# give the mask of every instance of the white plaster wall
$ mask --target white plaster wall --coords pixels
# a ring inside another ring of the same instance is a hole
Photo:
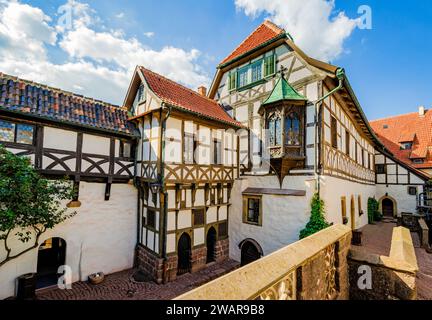
[[[70,151],[76,151],[77,133],[73,131],[66,130],[49,127],[45,125],[44,130],[44,140],[43,142],[44,148],[48,148],[55,149]]]
[[[293,176],[287,177],[284,181],[283,188],[288,189],[306,190],[306,196],[295,197],[289,196],[262,195],[262,201],[263,209],[262,226],[256,226],[243,223],[242,216],[242,192],[248,187],[280,188],[278,180],[275,176],[248,176],[235,181],[232,192],[232,203],[228,217],[229,221],[230,253],[230,258],[240,261],[241,257],[241,252],[238,246],[240,242],[247,238],[251,238],[257,241],[262,248],[265,255],[267,255],[274,251],[298,240],[300,230],[304,228],[310,217],[310,207],[309,203],[314,191],[314,181],[312,176]]]
[[[165,161],[177,163],[181,163],[182,159],[182,133],[181,129],[182,125],[182,120],[177,119],[173,118],[168,118],[167,123],[165,135]]]
[[[397,201],[397,211],[398,217],[401,212],[416,213],[417,199],[417,195],[408,195],[408,185],[376,185],[376,198],[378,201],[383,197],[387,195]],[[422,187],[413,185],[418,188],[417,192],[420,193],[423,191]]]
[[[110,152],[110,139],[94,135],[84,134],[83,137],[83,141],[82,152],[85,153],[102,155],[109,156]]]
[[[136,242],[136,206],[137,190],[130,184],[112,184],[110,201],[104,201],[105,184],[80,182],[80,199],[82,206],[76,209],[77,215],[43,234],[40,243],[52,237],[60,237],[66,241],[66,264],[72,268],[72,277],[73,281],[87,280],[88,275],[101,271],[107,274],[131,268],[133,264],[134,249]],[[15,278],[28,272],[36,272],[37,266],[37,248],[10,262],[0,268],[0,300],[15,294]],[[12,248],[22,247],[21,243],[16,239],[10,243]],[[5,252],[0,250],[0,256],[4,256]]]
[[[351,227],[351,217],[350,213],[351,203],[351,197],[354,196],[355,213],[356,223],[356,228],[360,228],[368,223],[367,212],[367,202],[369,197],[374,197],[376,192],[376,186],[353,182],[328,176],[321,176],[321,196],[325,203],[325,213],[326,218],[329,223],[343,223],[341,203],[341,197],[346,197],[346,215],[349,221],[347,225]],[[362,202],[362,207],[364,214],[359,217],[358,210],[358,202],[357,198],[361,194]]]

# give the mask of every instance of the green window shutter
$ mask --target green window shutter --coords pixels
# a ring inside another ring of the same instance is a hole
[[[236,78],[237,73],[235,72],[231,72],[229,75],[229,84],[228,88],[230,91],[236,89],[237,77]]]
[[[266,77],[274,74],[275,72],[275,56],[273,55],[266,57],[264,63],[264,72],[265,70],[264,76]]]

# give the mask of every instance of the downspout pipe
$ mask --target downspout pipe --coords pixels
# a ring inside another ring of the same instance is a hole
[[[321,137],[320,135],[321,121],[321,103],[326,99],[338,91],[343,88],[345,77],[345,70],[342,68],[338,68],[336,71],[336,76],[339,82],[337,87],[332,90],[322,97],[313,103],[315,112],[314,126],[315,134],[315,151],[314,172],[316,184],[316,189],[319,197],[320,193],[320,171],[321,169],[319,164],[321,143],[319,142]]]
[[[161,176],[160,181],[162,188],[162,193],[164,194],[163,209],[163,219],[162,224],[163,228],[161,233],[162,239],[162,256],[164,261],[163,266],[164,264],[164,276],[165,274],[165,269],[167,257],[166,246],[166,233],[167,227],[168,199],[167,201],[168,195],[167,191],[165,187],[165,175],[164,171],[165,165],[165,149],[166,141],[165,137],[166,129],[166,123],[171,114],[172,108],[171,106],[166,106],[164,102],[162,105],[162,110],[166,107],[169,109],[161,124],[162,126],[162,134],[161,141],[162,145],[161,164]]]

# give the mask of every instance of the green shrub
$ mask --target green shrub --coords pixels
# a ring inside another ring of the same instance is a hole
[[[302,230],[300,232],[299,238],[302,239],[311,235],[330,226],[327,222],[324,217],[324,201],[318,196],[317,192],[313,197],[311,201],[311,217],[305,228]]]
[[[378,201],[374,198],[369,198],[368,201],[368,221],[369,223],[373,223],[375,221],[379,221],[382,219],[382,215],[379,211],[378,209],[379,207]]]

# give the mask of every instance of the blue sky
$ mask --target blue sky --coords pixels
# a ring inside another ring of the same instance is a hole
[[[58,10],[67,0],[36,0],[8,1],[0,0],[0,48],[1,54],[0,71],[20,76],[116,103],[121,105],[134,65],[143,64],[193,88],[203,83],[208,85],[214,74],[216,65],[238,45],[249,33],[267,17],[284,26],[302,48],[313,56],[344,67],[367,116],[370,120],[391,115],[416,111],[420,104],[430,109],[432,102],[432,94],[430,53],[432,48],[432,7],[424,0],[403,1],[357,0],[328,2],[324,0],[200,0],[116,1],[100,0],[80,2],[69,0],[69,4],[73,4],[72,27],[68,29],[58,28],[59,15]],[[354,25],[359,15],[357,11],[360,5],[368,5],[372,10],[372,30],[362,30]],[[23,27],[21,21],[26,21],[28,27]]]

